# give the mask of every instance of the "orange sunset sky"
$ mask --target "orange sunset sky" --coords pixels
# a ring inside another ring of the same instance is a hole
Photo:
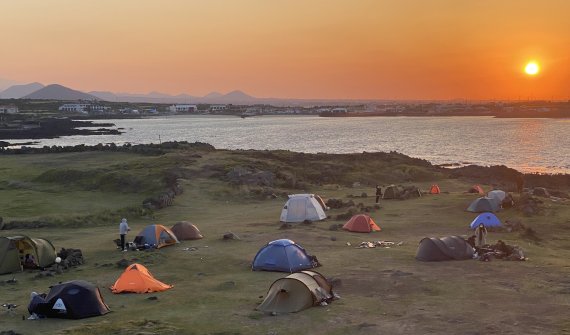
[[[226,92],[239,89],[258,97],[301,98],[398,99],[568,99],[570,91],[570,1],[566,0],[311,0],[93,0],[1,0],[0,5],[0,80],[19,83],[40,82],[44,84],[57,83],[84,91],[142,92],[157,91],[173,94],[184,93],[203,95],[213,91]],[[536,60],[541,68],[538,76],[528,76],[522,71],[529,60]]]

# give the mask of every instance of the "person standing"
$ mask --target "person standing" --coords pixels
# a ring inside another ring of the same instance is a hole
[[[378,204],[379,202],[379,200],[382,196],[382,190],[380,186],[381,185],[376,185],[376,198],[375,203]]]
[[[476,246],[480,248],[486,244],[487,244],[486,241],[487,230],[482,222],[478,226],[475,231],[476,241]]]
[[[119,227],[121,246],[121,250],[124,252],[128,251],[127,250],[125,246],[125,240],[126,234],[130,231],[130,227],[128,226],[127,219],[125,218],[123,218],[120,223]]]

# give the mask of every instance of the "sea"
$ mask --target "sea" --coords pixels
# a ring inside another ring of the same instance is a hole
[[[310,153],[359,153],[363,152],[394,151],[413,157],[425,159],[436,165],[459,166],[473,164],[485,166],[503,165],[528,173],[570,173],[570,119],[463,117],[327,117],[291,115],[283,116],[259,116],[243,118],[235,116],[201,116],[176,116],[136,119],[102,120],[93,122],[111,122],[124,133],[120,135],[69,136],[52,139],[9,141],[13,143],[36,142],[33,147],[52,146],[95,145],[99,143],[134,144],[158,143],[168,141],[206,142],[220,149],[286,150]]]

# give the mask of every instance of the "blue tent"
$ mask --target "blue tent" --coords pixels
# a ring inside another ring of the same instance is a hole
[[[138,245],[148,245],[154,247],[159,248],[171,245],[179,242],[173,232],[168,228],[162,225],[157,224],[153,224],[146,227],[140,232],[135,239],[135,243]]]
[[[471,230],[472,229],[476,229],[481,223],[487,228],[492,227],[501,227],[502,225],[500,221],[497,216],[492,213],[488,212],[485,212],[480,214],[474,219],[470,225]]]
[[[253,261],[252,268],[254,270],[277,271],[294,273],[301,270],[310,269],[314,267],[311,259],[304,249],[293,241],[288,239],[281,239],[270,242],[259,250]]]

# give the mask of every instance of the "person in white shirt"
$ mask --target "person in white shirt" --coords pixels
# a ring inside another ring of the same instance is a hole
[[[130,232],[130,227],[128,226],[127,219],[125,218],[123,218],[120,223],[119,228],[120,237],[121,243],[121,250],[125,252],[127,251],[126,247],[125,246],[125,237],[128,232],[129,230]]]

